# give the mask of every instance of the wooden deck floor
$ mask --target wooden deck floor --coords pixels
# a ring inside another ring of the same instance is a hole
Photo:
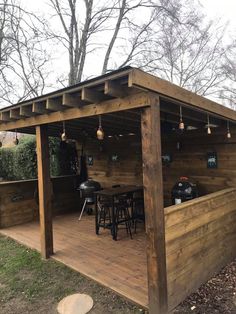
[[[54,254],[53,258],[80,272],[88,277],[109,288],[128,299],[146,308],[148,303],[147,290],[146,256],[145,237],[144,230],[138,229],[132,241],[123,230],[119,230],[118,241],[113,241],[108,230],[102,230],[100,235],[96,237],[93,216],[83,216],[82,220],[78,222],[78,215],[71,214],[55,217],[53,223],[54,245]],[[22,225],[12,227],[0,230],[1,233],[12,238],[25,245],[40,251],[39,230],[39,225],[36,221]]]

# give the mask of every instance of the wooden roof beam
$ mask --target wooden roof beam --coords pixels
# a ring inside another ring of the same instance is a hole
[[[76,97],[73,95],[68,93],[64,93],[62,97],[62,104],[63,106],[74,107],[79,107],[79,104],[78,97]]]
[[[171,115],[170,114],[167,118],[165,114],[161,113],[161,120],[162,122],[166,122],[176,125],[174,126],[178,126],[180,121],[175,116]],[[183,120],[186,127],[188,126],[192,126],[198,128],[202,128],[206,125],[203,123],[201,123],[187,119],[185,119]]]
[[[79,107],[84,105],[88,102],[81,100],[81,92],[77,92],[79,93],[64,93],[62,96],[62,105],[66,107]]]
[[[139,69],[134,69],[130,72],[129,76],[128,87],[134,87],[139,88],[142,90],[148,90],[165,96],[171,99],[177,100],[183,103],[183,104],[187,104],[194,108],[198,110],[203,110],[216,116],[219,116],[219,118],[227,119],[231,121],[236,121],[236,111],[235,111],[197,94],[189,91],[185,89],[167,81],[154,76],[150,74],[146,73]]]
[[[15,108],[17,109],[11,109],[10,112],[10,118],[13,119],[21,119],[22,117],[20,114],[20,108]]]
[[[104,94],[96,90],[84,87],[81,92],[81,99],[89,103],[98,103],[105,100]]]
[[[61,111],[65,109],[64,105],[63,107],[62,104],[62,97],[58,97],[56,98],[48,98],[46,101],[46,109],[53,111]]]
[[[32,105],[32,112],[38,114],[46,114],[50,112],[50,111],[46,109],[46,102],[39,101],[41,102],[34,102]]]
[[[34,116],[34,113],[32,111],[32,105],[29,105],[25,106],[21,106],[20,109],[20,116],[23,117],[21,116],[25,117],[29,117]]]
[[[118,98],[122,98],[126,96],[127,96],[127,92],[124,87],[116,82],[109,80],[107,81],[105,81],[104,94],[107,95]]]
[[[182,108],[182,112],[183,120],[187,119],[198,122],[207,124],[207,113],[203,111],[195,110],[191,108],[186,106],[185,108],[185,106]],[[178,117],[180,116],[180,112],[179,107],[180,106],[182,105],[176,105],[174,102],[173,104],[171,103],[165,104],[167,103],[161,103],[161,112],[164,113],[174,115]],[[222,120],[222,118],[217,117],[214,115],[210,115],[209,113],[210,118],[210,122],[213,124],[219,125]]]
[[[52,112],[48,114],[38,115],[34,117],[31,117],[17,121],[12,122],[0,123],[0,131],[4,131],[11,130],[43,124],[47,124],[56,122],[64,120],[64,121],[82,118],[109,113],[122,111],[129,109],[141,108],[145,107],[149,105],[148,101],[150,97],[148,93],[140,93],[137,95],[131,95],[123,99],[115,99],[109,100],[95,104],[87,105],[83,107],[79,108],[72,108],[65,110],[61,112]]]
[[[0,121],[7,122],[14,120],[10,117],[10,111],[3,111],[5,112],[1,112],[0,117]]]

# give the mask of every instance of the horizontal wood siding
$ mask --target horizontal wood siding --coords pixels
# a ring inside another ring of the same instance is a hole
[[[137,185],[142,185],[142,162],[141,143],[140,139],[135,136],[131,136],[124,138],[112,139],[108,139],[102,142],[96,141],[92,141],[86,144],[84,148],[85,152],[87,156],[93,156],[93,165],[91,166],[88,165],[88,176],[101,183],[100,184],[104,187],[109,187],[116,184]],[[118,155],[119,160],[115,162],[110,160],[112,155]],[[79,153],[80,155],[80,147],[78,147]]]
[[[189,294],[197,289],[200,285],[204,283],[236,256],[236,189],[229,188],[182,204],[165,208],[166,238],[167,262],[169,308],[172,309],[185,299]]]
[[[219,191],[227,187],[236,187],[236,142],[225,139],[225,134],[221,135],[213,135],[209,136],[205,133],[191,131],[184,133],[181,137],[174,134],[167,136],[163,133],[162,146],[162,153],[165,154],[171,153],[173,161],[168,165],[163,165],[163,177],[165,206],[171,206],[171,191],[173,186],[180,176],[187,176],[198,184],[200,196]],[[101,142],[95,140],[86,143],[84,150],[87,156],[90,155],[94,157],[94,162],[92,166],[88,166],[88,172],[89,176],[98,181],[105,187],[117,184],[142,184],[142,164],[141,141],[139,137],[135,136],[121,137],[117,139],[108,139]],[[217,152],[218,158],[218,169],[207,169],[207,152]],[[111,159],[112,154],[116,154],[120,157],[118,162],[112,162]],[[176,144],[180,140],[182,147],[180,151],[177,150]],[[79,146],[78,150],[82,149]]]
[[[163,137],[163,141],[162,145],[164,154],[168,153],[172,154],[173,160],[170,165],[163,167],[164,194],[166,206],[171,205],[171,189],[180,176],[187,176],[197,183],[200,195],[204,195],[225,189],[227,187],[236,187],[236,143],[234,139],[228,140],[226,138],[226,134],[215,134],[213,129],[213,134],[209,135],[193,131],[187,132],[182,136],[175,136]],[[207,152],[217,152],[218,164],[217,169],[207,169]],[[180,151],[177,150],[176,145],[177,141],[181,142],[182,147]]]
[[[15,225],[29,222],[38,218],[38,205],[35,200],[34,195],[37,188],[37,180],[29,180],[25,181],[21,181],[1,183],[0,186],[0,228],[3,228]],[[76,177],[69,176],[67,177],[58,177],[52,179],[53,189],[53,210],[54,214],[69,212],[73,210],[79,210],[79,196],[75,189],[76,181]]]

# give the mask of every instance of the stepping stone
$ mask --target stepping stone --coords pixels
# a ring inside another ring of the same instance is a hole
[[[89,312],[92,309],[93,305],[93,300],[89,295],[83,294],[74,294],[69,296],[68,296],[61,300],[58,305],[57,310],[59,314],[85,314]]]

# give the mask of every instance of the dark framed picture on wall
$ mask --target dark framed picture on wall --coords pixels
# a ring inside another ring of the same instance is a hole
[[[110,158],[111,161],[114,162],[118,162],[119,161],[119,157],[118,154],[112,154]]]
[[[164,154],[162,156],[162,161],[163,165],[170,165],[170,164],[172,161],[172,154],[168,153]]]
[[[217,153],[215,152],[208,152],[207,155],[207,168],[212,169],[216,169],[218,166],[217,157]]]
[[[87,162],[88,166],[92,166],[94,161],[94,160],[93,156],[89,155],[88,157],[87,155]]]

